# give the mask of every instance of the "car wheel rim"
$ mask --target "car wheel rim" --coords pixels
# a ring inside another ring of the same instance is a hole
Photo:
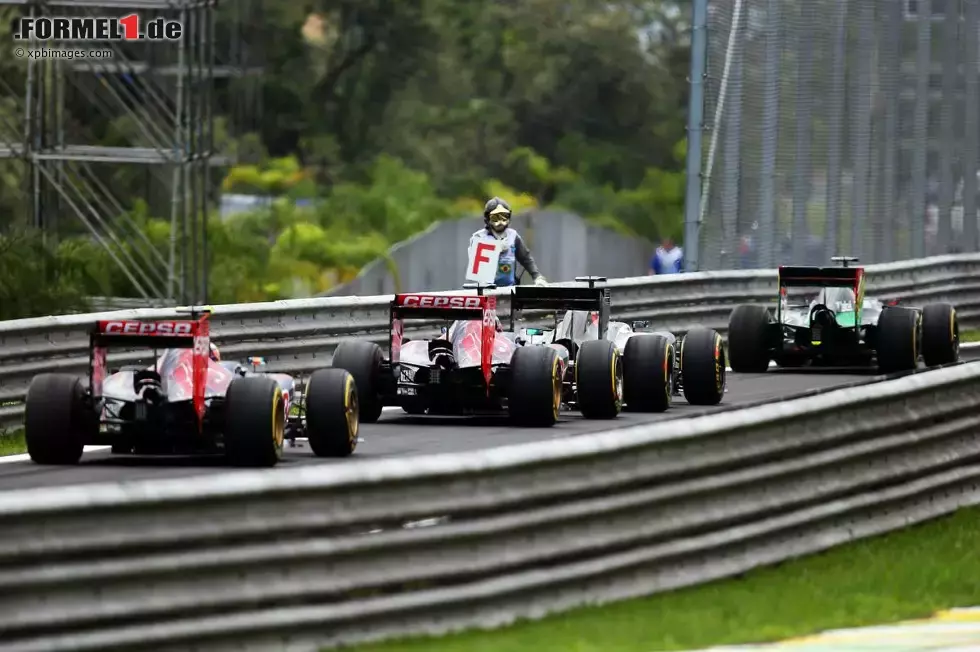
[[[284,438],[285,422],[286,418],[284,404],[281,393],[276,396],[276,407],[274,413],[275,415],[273,425],[273,442],[278,455],[281,451],[283,446]]]
[[[352,450],[357,442],[359,419],[359,404],[357,395],[354,389],[354,384],[353,377],[348,376],[346,385],[345,398],[345,418],[347,424],[349,443]]]
[[[561,401],[562,375],[560,370],[560,366],[556,358],[553,368],[553,419],[558,420]]]

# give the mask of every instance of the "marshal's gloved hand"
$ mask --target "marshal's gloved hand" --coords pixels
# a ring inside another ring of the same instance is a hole
[[[534,285],[539,286],[546,286],[547,284],[547,280],[543,275],[539,275],[538,277],[534,279]]]

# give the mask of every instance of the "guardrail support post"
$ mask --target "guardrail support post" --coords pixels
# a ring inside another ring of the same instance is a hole
[[[706,72],[707,28],[707,10],[708,0],[693,0],[691,64],[689,81],[690,85],[690,95],[687,132],[686,177],[684,241],[683,240],[685,271],[699,271],[700,234],[701,172],[704,99],[704,84]]]

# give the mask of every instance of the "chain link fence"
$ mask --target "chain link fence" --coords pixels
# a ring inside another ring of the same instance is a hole
[[[705,105],[704,221],[701,226],[701,269],[767,268],[783,263],[826,264],[831,255],[853,255],[870,264],[947,253],[978,251],[978,174],[980,170],[980,103],[978,99],[979,0],[710,0]]]

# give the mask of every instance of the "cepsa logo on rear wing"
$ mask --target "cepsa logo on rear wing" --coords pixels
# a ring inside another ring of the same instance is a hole
[[[99,397],[108,372],[107,361],[107,349],[111,347],[148,347],[155,350],[173,348],[192,349],[193,404],[197,415],[199,428],[203,427],[210,346],[210,325],[207,314],[196,320],[164,320],[152,321],[130,320],[99,320],[91,334],[90,347],[90,385],[94,397]]]
[[[194,321],[158,321],[154,322],[129,320],[115,321],[104,320],[98,322],[98,332],[107,335],[163,336],[192,336],[196,334],[198,322]]]
[[[486,305],[486,298],[481,296],[455,296],[406,294],[395,296],[395,306],[402,308],[422,308],[455,310],[482,310]]]
[[[391,335],[390,342],[391,362],[396,365],[399,361],[404,329],[402,322],[404,317],[461,320],[482,320],[481,355],[481,365],[488,392],[492,373],[492,354],[496,331],[496,297],[483,295],[475,296],[411,294],[399,294],[394,297],[391,307]]]

